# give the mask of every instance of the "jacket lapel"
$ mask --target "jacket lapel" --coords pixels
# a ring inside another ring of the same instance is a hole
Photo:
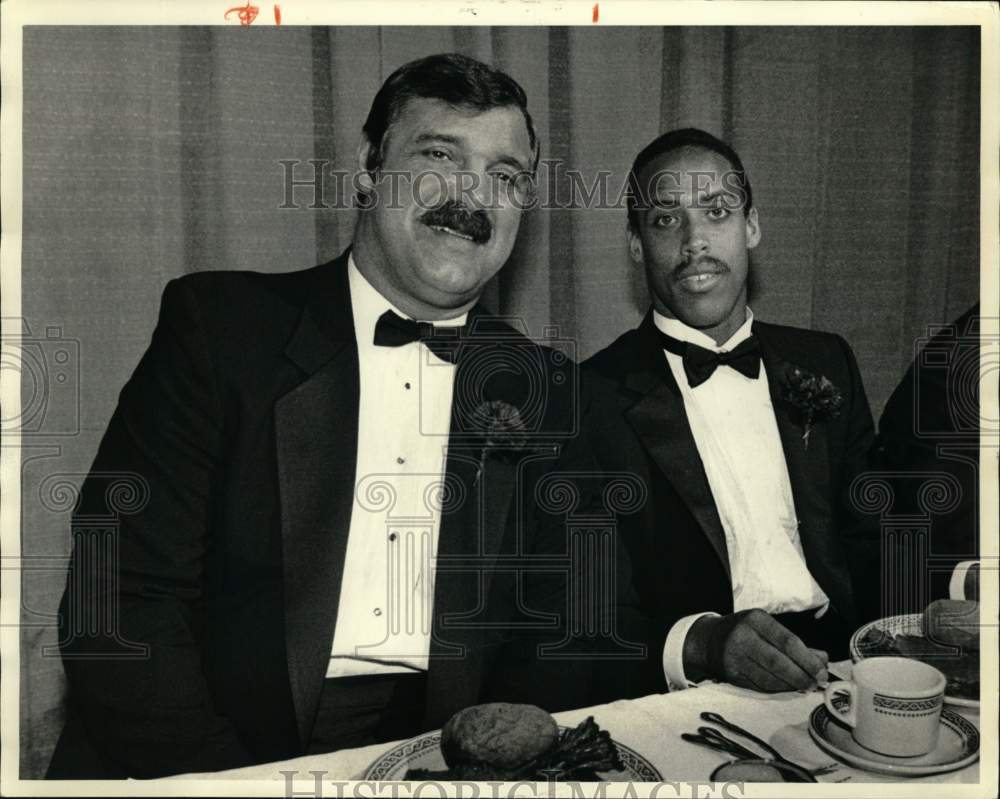
[[[727,575],[731,576],[724,531],[700,456],[685,411],[683,398],[659,344],[650,311],[638,329],[638,367],[627,375],[626,386],[641,395],[638,401],[627,410],[625,416],[653,460],[688,507],[715,551]],[[649,534],[659,534],[661,530],[649,530]]]
[[[346,254],[319,269],[295,333],[286,347],[286,353],[309,377],[275,403],[275,422],[283,554],[284,604],[288,668],[300,740],[303,744],[309,740],[332,644],[352,510],[357,448],[357,422],[359,403],[358,359],[348,285]]]
[[[792,365],[779,354],[779,346],[765,326],[754,324],[754,331],[761,344],[762,359],[767,375],[774,413],[784,452],[799,528],[800,539],[810,572],[834,604],[843,609],[849,608],[850,602],[844,588],[850,585],[850,577],[833,531],[834,522],[830,502],[829,426],[822,420],[814,422],[806,445],[804,423],[801,412],[783,397],[787,369]]]
[[[477,701],[483,660],[469,649],[481,645],[485,626],[483,622],[496,561],[504,547],[509,515],[516,488],[517,458],[506,458],[491,450],[483,433],[483,419],[476,410],[484,402],[499,400],[521,408],[529,390],[523,369],[504,369],[514,350],[505,350],[504,336],[523,345],[525,340],[478,306],[469,311],[468,336],[455,375],[446,467],[445,495],[451,499],[443,503],[438,540],[426,720],[427,726],[441,726],[455,709]]]

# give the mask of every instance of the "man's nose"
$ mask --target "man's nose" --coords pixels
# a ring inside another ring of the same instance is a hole
[[[689,220],[685,223],[683,231],[682,254],[687,258],[696,257],[703,254],[708,250],[709,244],[707,236],[703,225],[702,225]]]
[[[497,201],[495,194],[491,176],[487,173],[485,163],[480,164],[468,162],[463,170],[459,170],[455,176],[455,183],[456,199],[470,210],[486,210],[495,207]]]

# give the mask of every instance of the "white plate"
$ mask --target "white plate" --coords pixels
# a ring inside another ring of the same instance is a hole
[[[851,637],[849,646],[852,660],[856,663],[868,657],[893,654],[888,652],[866,653],[861,643],[862,639],[873,629],[878,629],[893,635],[900,635],[923,636],[923,615],[918,613],[892,616],[870,622],[859,628]],[[977,709],[981,706],[979,700],[956,696],[952,696],[945,694],[944,701],[948,704],[964,707]],[[895,652],[895,656],[908,657]]]
[[[440,751],[440,730],[427,733],[405,742],[386,752],[371,764],[362,778],[366,781],[403,781],[407,770],[417,768],[443,771],[447,766]],[[663,777],[649,761],[627,746],[614,742],[626,770],[611,772],[600,772],[599,776],[608,781],[651,782],[663,782]]]
[[[834,719],[824,704],[820,704],[812,712],[809,719],[809,733],[820,748],[850,765],[863,770],[895,776],[924,776],[958,770],[976,761],[979,757],[980,739],[978,730],[974,724],[948,708],[942,708],[940,733],[937,747],[930,753],[916,757],[895,757],[878,753],[863,747],[854,740],[849,727]]]

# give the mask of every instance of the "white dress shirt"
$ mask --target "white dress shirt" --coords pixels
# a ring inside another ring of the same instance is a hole
[[[355,491],[331,656],[326,676],[333,677],[426,670],[428,666],[440,508],[435,501],[444,478],[455,366],[439,359],[420,341],[393,348],[373,345],[376,322],[387,309],[406,317],[368,283],[350,256],[348,265],[350,294],[359,359],[360,393]],[[435,322],[436,326],[465,324],[465,313],[456,319]]]
[[[757,607],[774,614],[817,608],[820,616],[830,602],[808,570],[802,548],[789,477],[769,391],[768,377],[762,365],[758,379],[752,379],[727,366],[720,366],[707,381],[695,388],[689,386],[680,355],[665,351],[665,357],[682,394],[685,411],[712,493],[725,535],[732,581],[734,612]],[[748,309],[746,322],[720,347],[707,335],[675,319],[668,319],[654,311],[654,323],[662,333],[716,352],[730,351],[751,336],[752,312]],[[683,668],[683,643],[689,629],[704,613],[680,619],[669,631],[662,660],[670,688],[688,687]]]

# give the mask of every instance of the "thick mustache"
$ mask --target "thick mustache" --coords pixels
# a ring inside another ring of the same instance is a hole
[[[674,279],[679,281],[691,276],[699,274],[716,272],[721,273],[727,273],[731,271],[727,263],[719,259],[709,256],[704,256],[692,261],[687,261],[673,273]]]
[[[446,227],[470,238],[477,244],[483,244],[489,241],[492,231],[492,226],[485,211],[481,210],[471,211],[457,202],[448,202],[438,207],[430,210],[421,215],[420,220],[424,225]]]

